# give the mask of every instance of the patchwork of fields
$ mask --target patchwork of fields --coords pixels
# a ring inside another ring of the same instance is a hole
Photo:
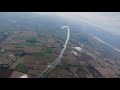
[[[59,45],[60,48],[60,44],[58,42],[56,45],[55,41],[56,40],[52,38],[40,37],[40,34],[39,37],[37,32],[29,31],[17,31],[15,32],[11,32],[11,34],[7,33],[10,35],[4,39],[0,44],[1,51],[0,56],[1,54],[0,61],[0,62],[3,66],[4,64],[9,65],[7,68],[8,72],[10,70],[12,71],[11,75],[6,76],[4,77],[9,77],[14,78],[12,77],[17,77],[24,74],[28,74],[28,77],[30,74],[30,77],[36,77],[46,68],[48,64],[52,63],[58,55],[60,51],[56,47]],[[5,67],[0,67],[1,68],[3,69]]]

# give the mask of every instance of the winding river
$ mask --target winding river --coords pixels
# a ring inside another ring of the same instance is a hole
[[[50,65],[48,65],[48,66],[39,76],[40,78],[44,78],[55,66],[59,64],[62,58],[67,46],[68,40],[69,42],[70,34],[70,30],[68,26],[62,26],[61,29],[62,29],[66,28],[68,32],[67,34],[67,38],[65,42],[64,47],[61,52],[57,59]]]

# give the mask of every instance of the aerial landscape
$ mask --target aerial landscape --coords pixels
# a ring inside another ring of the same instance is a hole
[[[120,78],[120,29],[119,31],[120,25],[120,12],[0,12],[0,78]]]

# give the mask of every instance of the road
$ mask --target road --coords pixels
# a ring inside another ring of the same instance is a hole
[[[45,77],[51,70],[55,68],[55,66],[59,64],[62,58],[67,46],[70,36],[70,30],[68,26],[62,26],[61,29],[62,29],[66,28],[68,32],[67,34],[67,38],[65,42],[64,46],[60,54],[56,60],[43,71],[39,76],[41,78],[45,78]]]

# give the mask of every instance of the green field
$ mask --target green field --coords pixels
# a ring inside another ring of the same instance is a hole
[[[24,46],[30,46],[41,47],[41,43],[40,45],[37,45],[37,43],[32,43],[27,42],[19,44],[15,43],[12,43],[12,46],[13,44],[15,48],[24,48]]]
[[[23,64],[18,64],[15,69],[15,70],[20,72],[27,73],[27,70],[28,72],[29,68]]]
[[[30,38],[26,40],[26,42],[31,43],[32,43],[32,44],[37,42],[36,39],[37,38]]]
[[[32,53],[32,55],[37,56],[43,56],[53,54],[53,49],[52,48],[48,48],[45,50],[40,52],[36,52]]]
[[[45,56],[47,54],[44,52],[32,52],[32,55],[35,56]]]

